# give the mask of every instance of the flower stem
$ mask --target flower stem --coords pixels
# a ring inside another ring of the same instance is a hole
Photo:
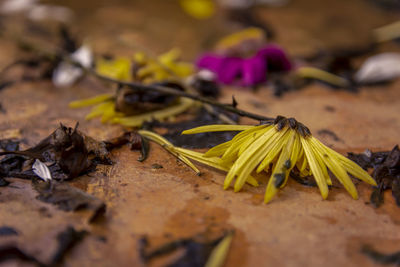
[[[145,91],[154,91],[166,94],[171,95],[188,98],[216,107],[220,108],[226,111],[231,112],[243,117],[247,117],[255,120],[267,122],[273,122],[274,118],[264,116],[242,110],[235,107],[229,104],[223,104],[209,98],[204,97],[186,92],[177,90],[173,88],[162,86],[146,85],[141,83],[135,82],[129,82],[116,79],[103,75],[97,72],[92,68],[85,67],[78,62],[74,60],[65,52],[58,49],[54,52],[49,52],[50,49],[42,49],[36,46],[30,42],[28,42],[19,38],[18,43],[26,49],[37,53],[49,59],[53,59],[59,56],[62,60],[67,62],[83,70],[87,74],[95,77],[101,80],[112,83],[120,85],[129,87],[136,90]]]

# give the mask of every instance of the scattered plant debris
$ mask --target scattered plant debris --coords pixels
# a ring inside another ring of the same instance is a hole
[[[8,244],[10,245],[4,245],[0,246],[0,263],[5,262],[11,259],[19,259],[20,261],[29,262],[37,265],[38,266],[46,266],[46,265],[42,263],[33,256],[23,251],[13,244]]]
[[[32,159],[37,159],[47,164],[54,179],[71,179],[90,171],[93,170],[98,162],[109,164],[111,162],[109,158],[109,153],[104,142],[97,142],[94,139],[83,134],[77,130],[78,124],[73,128],[62,125],[46,138],[37,145],[24,151],[7,150],[0,153],[0,155],[16,155],[17,157],[0,160],[0,172],[5,177],[22,177],[17,173],[21,168],[21,164],[26,160],[20,156]],[[31,171],[22,174],[22,176],[31,174]]]
[[[58,247],[51,258],[49,263],[39,261],[36,257],[32,255],[27,253],[14,244],[11,244],[0,246],[0,263],[5,262],[11,259],[17,259],[21,261],[33,263],[37,266],[44,267],[57,266],[63,262],[64,256],[89,233],[85,231],[76,231],[72,226],[68,226],[65,230],[61,232],[57,235]]]
[[[362,253],[366,255],[377,263],[382,264],[393,264],[400,265],[400,251],[390,254],[384,254],[380,252],[377,251],[368,245],[364,245],[361,250]]]
[[[152,169],[161,169],[164,167],[160,164],[155,163],[151,165]]]
[[[6,180],[4,178],[0,177],[0,187],[4,187],[9,185],[10,183]]]
[[[88,210],[91,214],[89,218],[89,222],[93,222],[97,218],[105,213],[106,207],[105,203],[99,199],[81,190],[69,185],[66,183],[59,183],[54,180],[51,184],[37,180],[33,180],[33,188],[40,194],[36,197],[41,201],[55,205],[60,209],[66,211]]]
[[[308,176],[302,177],[298,174],[298,172],[293,171],[290,173],[290,177],[297,182],[302,185],[310,187],[317,187],[317,183],[314,181],[312,176]]]
[[[144,138],[137,133],[137,132],[132,131],[130,132],[126,132],[120,136],[107,141],[105,141],[106,149],[109,151],[127,144],[129,145],[131,150],[140,150],[141,154],[141,155],[138,159],[140,162],[145,160],[148,156],[149,150],[150,148],[147,139]]]
[[[334,141],[341,142],[343,141],[332,131],[328,129],[322,129],[317,131],[318,134],[323,136],[327,136],[331,137]]]
[[[391,151],[376,152],[374,153],[367,149],[364,153],[357,154],[353,153],[348,153],[348,157],[354,161],[358,164],[364,169],[373,168],[374,170],[372,174],[378,185],[374,190],[371,195],[370,200],[375,207],[379,207],[384,202],[383,195],[383,191],[388,189],[392,189],[392,194],[395,199],[398,206],[400,206],[400,151],[397,144]]]
[[[80,231],[76,231],[72,226],[68,226],[65,230],[57,235],[58,247],[52,258],[52,260],[50,266],[54,266],[61,263],[63,260],[66,254],[76,245],[83,240],[83,239],[88,233],[88,232],[84,230]]]
[[[174,123],[168,123],[154,122],[146,126],[149,127],[161,127],[170,130],[165,134],[163,136],[176,146],[187,148],[209,148],[217,145],[224,142],[231,140],[237,132],[222,132],[204,133],[193,136],[181,135],[181,132],[187,129],[192,128],[203,125],[212,124],[218,124],[222,122],[218,117],[208,112],[204,109],[197,110],[196,116],[192,119]],[[238,116],[230,115],[230,119],[234,121],[238,121]],[[217,114],[223,114],[227,116],[229,115],[225,112],[217,111]]]
[[[159,257],[170,254],[180,249],[184,249],[184,254],[175,261],[166,265],[170,267],[185,267],[222,266],[224,262],[234,233],[230,232],[220,237],[210,241],[198,241],[198,237],[183,239],[179,239],[163,245],[156,249],[146,253],[146,247],[148,244],[148,240],[144,238],[140,240],[140,253],[144,262],[147,263],[153,259]]]

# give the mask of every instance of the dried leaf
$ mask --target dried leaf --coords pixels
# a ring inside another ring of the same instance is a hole
[[[141,155],[138,161],[143,161],[148,157],[149,149],[149,145],[147,140],[141,136],[136,132],[126,132],[120,136],[104,142],[107,150],[112,150],[116,148],[118,148],[126,144],[129,144],[131,150],[139,150],[141,151]]]
[[[58,247],[54,254],[50,265],[53,266],[62,262],[65,255],[77,244],[82,241],[84,237],[89,233],[85,230],[81,231],[76,231],[72,226],[68,226],[65,230],[57,235]]]
[[[89,222],[93,221],[100,215],[104,214],[106,207],[105,203],[101,200],[81,190],[71,186],[66,183],[59,183],[55,182],[51,184],[33,180],[33,187],[39,194],[37,198],[41,201],[55,205],[60,209],[65,211],[69,211],[86,210],[90,211],[90,215]]]
[[[5,262],[11,259],[18,259],[25,262],[29,262],[34,264],[38,266],[45,266],[44,264],[37,260],[34,256],[27,253],[23,251],[16,246],[12,244],[8,244],[10,245],[6,245],[0,246],[0,263]]]
[[[180,249],[184,249],[184,254],[174,262],[166,265],[169,267],[201,267],[205,266],[214,267],[222,266],[217,264],[223,264],[232,236],[232,232],[214,240],[206,242],[199,242],[195,240],[197,238],[179,239],[163,245],[147,254],[144,247],[148,245],[147,239],[141,239],[141,249],[140,253],[144,261],[147,262],[157,257],[169,254]]]
[[[392,190],[392,194],[395,199],[398,206],[400,206],[400,150],[397,144],[391,151],[375,152],[374,153],[367,149],[364,153],[356,154],[352,153],[348,153],[348,157],[365,169],[374,168],[373,175],[378,185],[374,190],[371,195],[370,200],[375,207],[379,207],[383,202],[383,190],[390,189]]]

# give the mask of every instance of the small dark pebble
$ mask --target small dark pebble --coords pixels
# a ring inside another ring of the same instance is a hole
[[[325,106],[325,110],[329,112],[335,112],[336,111],[335,107],[331,106]]]
[[[97,240],[104,243],[107,243],[108,239],[107,241],[107,237],[103,236],[99,236],[98,235]]]
[[[19,234],[14,228],[7,226],[4,226],[0,227],[0,236],[4,236],[19,235]]]
[[[11,183],[9,182],[3,178],[1,176],[0,179],[0,187],[4,187],[9,185]]]
[[[161,169],[164,167],[162,165],[155,163],[151,165],[152,169]]]
[[[334,132],[328,129],[321,129],[320,131],[319,129],[317,133],[322,136],[327,136],[331,137],[334,141],[342,141]]]

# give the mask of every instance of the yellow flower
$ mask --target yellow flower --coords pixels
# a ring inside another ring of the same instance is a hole
[[[179,98],[176,104],[171,105],[164,108],[142,113],[136,114],[130,116],[121,112],[116,111],[116,106],[114,97],[110,94],[104,94],[92,98],[74,101],[69,104],[69,108],[79,108],[91,106],[94,106],[91,111],[84,119],[89,120],[97,117],[101,117],[101,122],[105,123],[109,122],[119,124],[128,127],[138,127],[147,121],[157,120],[161,121],[173,118],[175,116],[182,113],[192,107],[196,106],[196,103],[192,100],[185,98]]]
[[[131,60],[130,60],[126,58],[117,58],[119,59],[111,60],[101,59],[96,62],[96,71],[100,74],[116,79],[124,81],[130,81],[131,79]]]
[[[183,10],[188,14],[193,17],[197,19],[206,19],[212,16],[215,12],[215,3],[211,0],[180,0],[180,3]]]
[[[327,147],[311,135],[309,129],[292,118],[286,118],[279,116],[273,124],[255,126],[241,125],[208,125],[184,131],[182,134],[191,134],[220,131],[241,131],[234,138],[211,149],[204,154],[200,153],[195,156],[188,154],[186,156],[202,163],[221,169],[225,169],[228,173],[224,182],[224,189],[228,188],[234,180],[234,192],[239,191],[248,180],[252,178],[251,173],[257,172],[271,173],[263,202],[268,203],[280,188],[284,188],[290,172],[295,166],[302,176],[313,175],[324,199],[328,197],[328,185],[332,184],[328,171],[329,169],[343,185],[354,199],[358,198],[357,191],[349,175],[350,174],[372,185],[376,185],[375,181],[358,165],[342,155]]]
[[[135,53],[132,59],[126,58],[120,58],[113,60],[109,60],[101,59],[96,62],[96,70],[99,74],[116,79],[124,81],[139,81],[147,84],[156,82],[175,81],[193,74],[194,70],[193,64],[180,61],[180,51],[177,49],[173,49],[155,58],[152,58],[141,52]]]

